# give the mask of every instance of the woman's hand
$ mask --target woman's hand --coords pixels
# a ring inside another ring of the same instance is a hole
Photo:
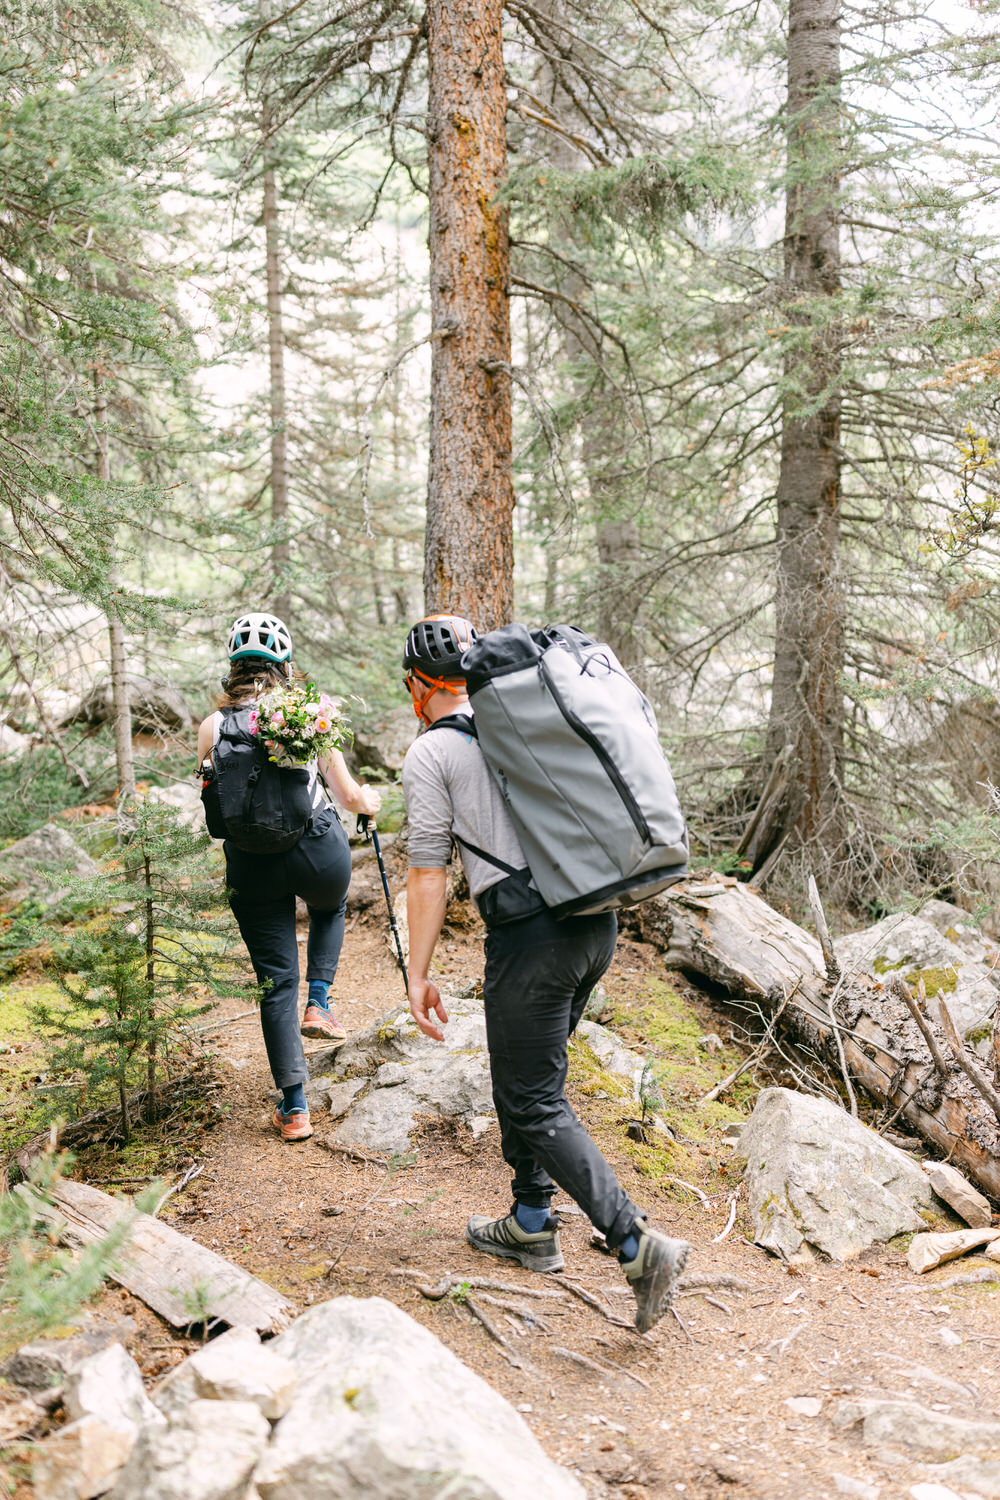
[[[361,784],[357,785],[356,804],[352,810],[357,814],[375,818],[379,811],[381,806],[381,794],[376,788]]]
[[[333,751],[319,762],[320,772],[327,786],[340,806],[350,813],[372,817],[376,817],[381,805],[381,797],[377,789],[358,783],[349,772],[341,752]]]

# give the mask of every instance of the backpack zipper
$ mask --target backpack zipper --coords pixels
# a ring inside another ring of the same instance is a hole
[[[589,727],[569,708],[552,678],[543,655],[538,663],[543,680],[565,720],[578,735],[587,743],[598,758],[624,805],[639,835],[647,844],[652,845],[653,840],[649,826],[635,797],[607,749]]]

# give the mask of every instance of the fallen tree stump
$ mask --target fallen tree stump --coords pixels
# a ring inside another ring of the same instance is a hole
[[[831,986],[819,943],[800,927],[771,908],[751,887],[721,877],[713,887],[699,886],[697,896],[681,885],[647,903],[653,910],[645,924],[666,948],[666,964],[723,988],[734,1006],[754,1011],[765,1024],[775,1016],[778,1032],[812,1051],[840,1076],[840,1045],[849,1076],[894,1117],[903,1117],[915,1132],[972,1179],[994,1200],[1000,1200],[1000,1121],[960,1065],[949,1055],[949,1040],[932,1019],[924,1022],[940,1040],[936,1064],[918,1025],[898,992],[865,974],[847,975]],[[980,1061],[967,1048],[965,1059],[974,1067]]]
[[[184,1328],[217,1322],[256,1329],[260,1333],[281,1331],[292,1320],[290,1303],[271,1287],[233,1263],[151,1215],[136,1214],[120,1257],[108,1275],[176,1327]],[[99,1242],[118,1221],[133,1214],[130,1204],[83,1183],[60,1178],[51,1189],[51,1204],[23,1183],[13,1190],[30,1199],[40,1220],[49,1223],[59,1238],[71,1243]]]

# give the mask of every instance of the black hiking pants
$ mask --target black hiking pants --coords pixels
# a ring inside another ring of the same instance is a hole
[[[225,842],[227,894],[261,988],[260,1008],[264,1041],[275,1086],[282,1089],[308,1080],[298,1013],[299,959],[295,920],[297,895],[305,901],[310,915],[306,979],[334,982],[344,935],[346,901],[351,872],[349,840],[335,812],[329,809],[321,813],[293,849],[280,855],[250,854]]]
[[[500,1124],[503,1156],[513,1170],[513,1196],[526,1206],[547,1207],[558,1186],[580,1206],[614,1249],[627,1236],[641,1212],[621,1188],[613,1171],[565,1098],[568,1039],[578,1024],[590,994],[610,964],[616,945],[617,923],[614,913],[555,921],[547,911],[491,929],[487,934],[484,1002],[494,1101]]]

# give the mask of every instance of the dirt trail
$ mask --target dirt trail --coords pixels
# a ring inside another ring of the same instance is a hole
[[[566,1215],[562,1236],[569,1277],[598,1299],[599,1312],[574,1295],[541,1300],[495,1291],[487,1294],[542,1314],[531,1332],[521,1318],[483,1299],[481,1307],[515,1352],[516,1366],[458,1298],[428,1301],[406,1273],[485,1277],[531,1291],[558,1291],[562,1277],[542,1278],[473,1252],[462,1235],[469,1213],[505,1211],[510,1187],[494,1128],[476,1143],[465,1133],[428,1129],[420,1139],[418,1161],[387,1178],[380,1169],[332,1155],[314,1140],[294,1147],[282,1144],[270,1129],[269,1082],[257,1018],[251,1015],[219,1031],[216,1037],[231,1113],[204,1141],[202,1176],[166,1210],[177,1226],[280,1287],[301,1307],[340,1294],[387,1297],[430,1329],[521,1411],[550,1455],[578,1471],[590,1493],[639,1500],[654,1496],[824,1497],[837,1494],[836,1474],[876,1486],[883,1500],[908,1495],[912,1484],[932,1477],[926,1468],[872,1455],[832,1428],[829,1418],[840,1397],[894,1393],[956,1415],[985,1417],[999,1411],[1000,1288],[979,1285],[938,1294],[910,1274],[899,1250],[881,1248],[850,1267],[827,1265],[794,1276],[741,1237],[741,1220],[724,1244],[711,1243],[726,1223],[733,1173],[726,1149],[698,1155],[708,1210],[686,1189],[649,1180],[608,1138],[600,1101],[577,1094],[573,1102],[600,1135],[628,1191],[660,1226],[693,1242],[689,1271],[733,1275],[757,1289],[747,1295],[719,1289],[678,1303],[684,1326],[669,1318],[645,1338],[611,1320],[632,1317],[617,1263],[589,1246],[590,1226],[579,1214]],[[338,1011],[350,1029],[360,1029],[402,998],[400,980],[375,916],[349,932],[336,991]],[[441,989],[481,973],[481,947],[472,939],[455,938],[441,948]],[[653,948],[623,942],[607,981],[609,994],[660,968]],[[800,1396],[821,1400],[820,1416],[797,1415],[785,1402]],[[723,1018],[705,1008],[706,1029],[724,1030]],[[433,1425],[433,1392],[427,1394],[427,1422]],[[945,1345],[945,1327],[963,1341]],[[972,1268],[966,1260],[940,1276]]]

